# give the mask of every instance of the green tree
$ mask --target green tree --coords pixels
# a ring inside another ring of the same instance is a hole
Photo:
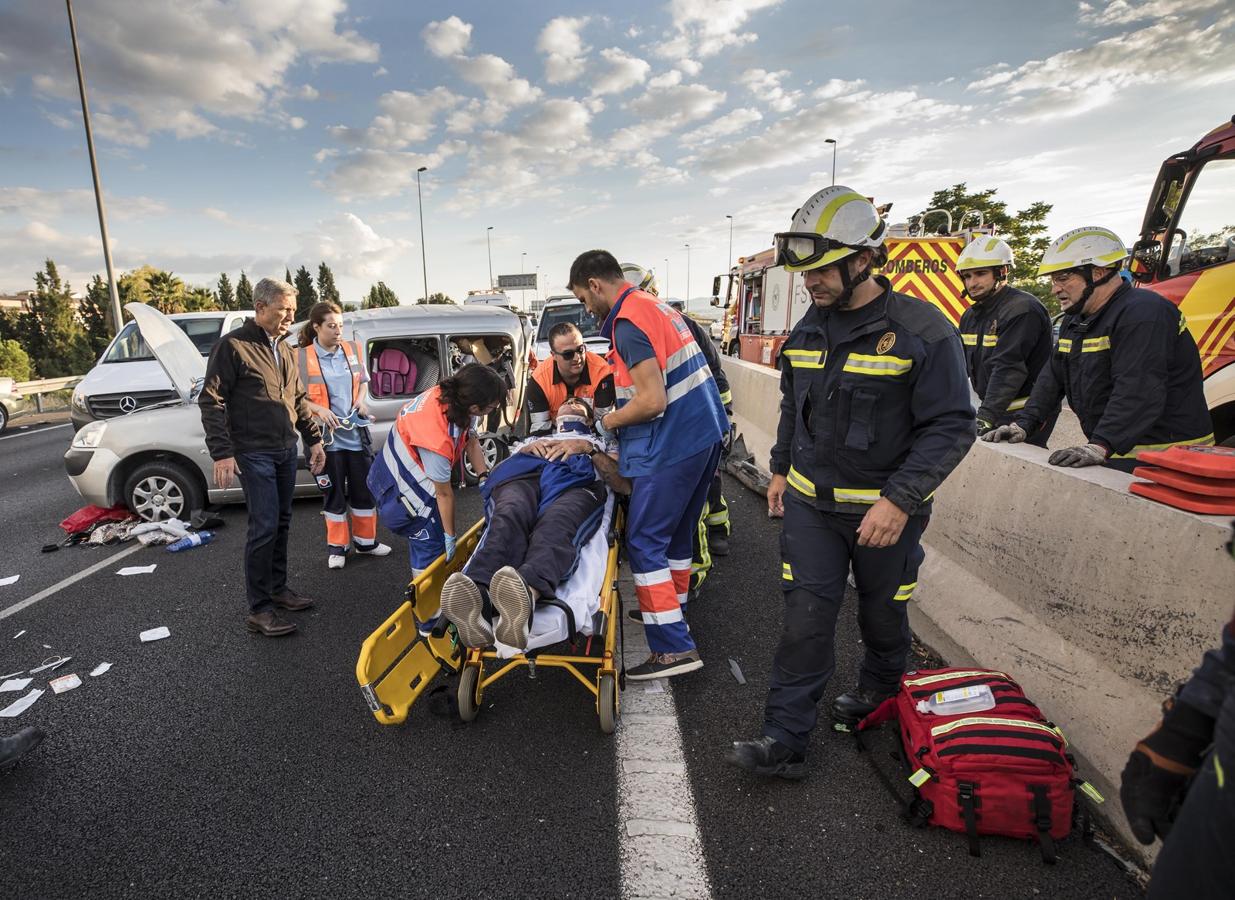
[[[219,278],[216,291],[219,308],[223,310],[235,310],[239,308],[236,302],[236,297],[229,278],[226,272],[222,272]]]
[[[286,283],[291,284],[293,283],[293,278],[289,268],[285,268],[285,279]]]
[[[185,312],[212,311],[220,308],[217,298],[212,290],[206,287],[195,286],[189,289],[184,296],[183,305]]]
[[[965,182],[934,192],[926,209],[946,209],[951,213],[954,228],[960,228],[962,215],[966,216],[964,225],[976,225],[976,212],[982,212],[984,224],[996,226],[996,234],[1008,243],[1014,254],[1014,265],[1009,279],[1013,285],[1034,294],[1044,301],[1052,313],[1058,312],[1057,303],[1051,295],[1048,282],[1037,278],[1036,271],[1042,255],[1051,242],[1044,221],[1054,205],[1040,201],[1014,213],[1010,213],[1005,202],[996,198],[997,188],[970,191]],[[939,220],[932,218],[928,224],[933,227]]]
[[[185,311],[185,287],[182,281],[170,272],[157,269],[149,278],[147,284],[149,304],[163,313],[167,314]]]
[[[78,314],[92,352],[96,357],[104,351],[115,333],[112,321],[112,313],[109,286],[97,273],[88,287],[79,307]]]
[[[33,372],[30,357],[15,339],[0,340],[0,377],[9,377],[18,382],[31,381]]]
[[[321,301],[327,301],[340,304],[340,295],[335,284],[332,271],[324,261],[319,264],[317,280],[317,292]]]
[[[297,292],[296,320],[300,321],[308,317],[310,309],[317,301],[317,294],[314,288],[312,276],[307,267],[301,266],[296,273],[294,284]]]
[[[396,293],[380,280],[376,285],[372,286],[364,301],[363,308],[367,309],[374,308],[397,306],[399,303]]]
[[[253,291],[251,283],[242,269],[236,288],[236,308],[240,310],[251,310],[253,307]]]
[[[68,283],[61,280],[54,262],[47,258],[44,269],[35,275],[35,291],[30,298],[30,310],[22,315],[21,330],[24,334],[23,345],[39,376],[43,378],[53,378],[83,374],[91,368],[95,359],[83,329],[76,317],[71,289]]]
[[[418,299],[417,303],[438,304],[453,304],[454,302],[449,296],[440,292],[436,292],[429,295],[428,299],[422,298]]]

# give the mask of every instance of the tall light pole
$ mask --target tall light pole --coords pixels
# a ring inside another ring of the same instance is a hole
[[[667,299],[670,295],[669,266],[669,258],[664,258],[665,268],[665,295]]]
[[[421,189],[421,173],[427,171],[427,167],[422,166],[417,169],[416,175],[417,181],[418,205],[420,224],[420,230],[422,250],[422,270],[424,282],[424,301],[427,305],[429,301],[429,295],[427,283],[427,257],[425,245],[425,240],[423,208]]]
[[[837,143],[835,139],[827,138],[824,142],[832,145],[833,152],[832,171],[832,185],[834,186],[836,182],[836,165]]]
[[[728,215],[724,216],[729,220],[730,225],[729,230],[729,250],[727,262],[727,274],[732,268],[732,256],[733,234],[734,219],[732,215]]]
[[[101,182],[94,145],[83,71],[81,63],[75,26],[75,22],[71,0],[66,0],[66,4],[85,130],[103,249],[104,260],[107,273],[114,328],[117,334],[122,326],[122,316],[111,254]]]
[[[688,309],[690,296],[690,247],[689,243],[685,243],[686,254],[687,258],[687,283],[684,307]]]
[[[488,226],[486,230],[486,239],[488,254],[488,262],[490,281],[490,287],[492,290],[494,284],[492,268],[491,247],[491,242],[490,235],[495,226]]]
[[[522,274],[524,273],[525,259],[527,254],[524,250],[521,254],[521,264],[520,273]]]

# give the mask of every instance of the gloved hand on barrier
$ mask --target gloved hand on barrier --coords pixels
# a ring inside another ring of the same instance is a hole
[[[1120,795],[1122,805],[1134,835],[1143,844],[1151,844],[1156,837],[1165,839],[1171,828],[1192,776],[1201,765],[1204,751],[1213,740],[1214,720],[1193,707],[1172,698],[1164,706],[1164,716],[1159,726],[1135,747],[1122,773]]]
[[[456,551],[456,536],[449,534],[444,534],[445,550],[445,555],[448,562],[453,559]]]
[[[997,427],[991,422],[980,418],[976,420],[976,429],[978,437],[982,437]]]
[[[1012,443],[1024,442],[1028,436],[1027,432],[1022,427],[1014,423],[997,427],[984,433],[980,433],[981,439],[986,442],[997,442],[1005,441]]]
[[[1103,464],[1107,457],[1108,451],[1106,447],[1095,443],[1060,449],[1049,455],[1048,461],[1051,465],[1067,467],[1085,467]]]

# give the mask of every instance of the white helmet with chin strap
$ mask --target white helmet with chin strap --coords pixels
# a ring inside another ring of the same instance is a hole
[[[1096,287],[1118,277],[1122,262],[1130,255],[1122,240],[1111,230],[1098,226],[1086,226],[1069,231],[1052,242],[1045,252],[1037,272],[1038,277],[1076,269],[1088,286],[1077,303],[1082,307]],[[1093,278],[1093,271],[1095,267],[1108,269],[1107,274],[1096,282]]]
[[[658,288],[654,272],[634,263],[621,263],[623,274],[627,281],[633,284],[639,289],[658,296]]]
[[[981,235],[965,246],[958,258],[955,268],[957,272],[982,268],[1009,269],[1013,266],[1014,259],[1011,247],[1004,240],[991,236]]]
[[[879,262],[886,225],[869,199],[848,187],[836,185],[817,192],[793,215],[790,231],[775,234],[776,259],[774,264],[783,266],[788,272],[803,272],[833,265],[865,249],[876,251],[876,266]],[[870,266],[863,272],[851,276],[848,266],[837,266],[846,290],[837,304],[845,306],[855,287],[871,275]]]

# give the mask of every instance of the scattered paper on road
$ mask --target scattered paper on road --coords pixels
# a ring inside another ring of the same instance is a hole
[[[160,626],[140,633],[139,637],[142,642],[150,642],[170,637],[170,631],[168,627],[164,626]]]
[[[16,678],[5,680],[0,686],[0,692],[10,692],[24,690],[33,680],[33,678]]]
[[[5,586],[13,584],[19,580],[20,574],[0,578],[0,586]]]
[[[25,670],[21,670],[16,672],[7,674],[7,675],[0,676],[0,681],[5,681],[25,674]]]
[[[157,564],[151,564],[147,566],[130,566],[121,568],[116,574],[123,576],[127,576],[145,574],[150,574],[157,568]]]
[[[23,629],[17,633],[13,636],[13,639],[16,639],[20,637],[26,633],[26,629]]]
[[[39,666],[29,670],[28,674],[33,675],[48,670],[53,670],[65,664],[73,658],[70,657],[52,657],[46,660]]]
[[[80,678],[77,674],[73,673],[53,679],[48,683],[55,694],[60,694],[81,686],[82,682]]]
[[[645,689],[645,693],[650,694],[661,694],[665,692],[663,680],[657,679],[648,682]]]
[[[107,672],[112,666],[112,664],[108,662],[102,662],[90,672],[90,677],[97,677]]]
[[[32,689],[29,693],[15,701],[11,704],[0,711],[0,717],[12,718],[19,715],[31,706],[44,692],[44,690],[38,689]]]
[[[746,680],[742,671],[738,663],[733,659],[729,657],[728,661],[731,673],[736,681],[741,685],[746,685]]]

